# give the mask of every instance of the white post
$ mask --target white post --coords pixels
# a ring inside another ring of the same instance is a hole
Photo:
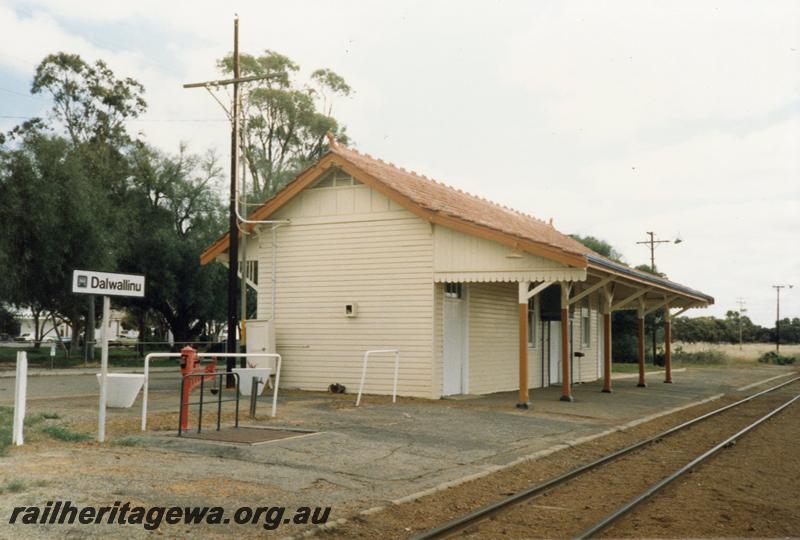
[[[276,416],[277,408],[277,403],[278,391],[280,375],[281,370],[282,358],[279,354],[275,354],[277,360],[276,365],[275,382],[274,386],[272,407],[271,416],[274,417]]]
[[[149,387],[149,363],[152,353],[145,356],[144,365],[144,375],[142,400],[141,421],[141,431],[146,431],[146,424]]]
[[[103,296],[103,303],[102,327],[101,336],[101,378],[99,408],[98,435],[98,442],[104,442],[105,438],[105,425],[107,392],[108,364],[108,330],[110,315],[110,296]]]
[[[151,358],[178,358],[182,355],[179,353],[150,353],[146,355],[144,362],[144,371],[143,394],[142,402],[141,425],[141,431],[146,431],[149,390],[149,366]]]
[[[393,403],[396,403],[397,391],[398,378],[399,372],[399,362],[400,358],[399,353],[399,349],[395,353],[395,367],[394,371],[393,394]]]
[[[17,353],[15,388],[15,394],[13,422],[12,443],[18,446],[24,445],[23,432],[26,403],[27,377],[27,369],[28,365],[27,358],[27,354],[24,350]]]
[[[355,406],[357,407],[359,406],[365,381],[367,368],[367,364],[369,355],[369,350],[364,355],[363,362],[362,371],[359,389]]]

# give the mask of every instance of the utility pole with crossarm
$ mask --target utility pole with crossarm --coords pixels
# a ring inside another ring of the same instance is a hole
[[[682,242],[681,238],[677,238],[674,240],[655,240],[655,233],[649,231],[645,234],[649,236],[648,240],[636,242],[638,244],[649,244],[650,251],[651,265],[650,269],[653,274],[656,274],[656,269],[654,255],[655,245],[663,243],[671,243],[678,244]],[[652,330],[652,352],[654,365],[656,364],[657,344],[656,345],[657,330],[654,323]]]
[[[773,285],[772,287],[776,289],[777,296],[776,301],[776,354],[780,355],[780,296],[781,290],[785,288],[789,289],[793,288],[793,285],[790,284],[786,285]]]
[[[231,158],[229,220],[229,253],[227,323],[227,353],[237,353],[237,332],[239,324],[237,305],[239,270],[238,266],[239,222],[237,215],[237,192],[238,170],[239,126],[240,118],[239,87],[241,83],[260,80],[267,78],[266,76],[258,76],[240,77],[239,56],[239,20],[237,15],[234,20],[233,79],[227,79],[185,84],[183,88],[204,88],[210,92],[212,88],[231,85],[233,89],[233,101],[229,116],[231,123]],[[235,366],[235,358],[227,358],[226,371],[230,372]],[[242,287],[246,287],[246,269],[242,268]],[[226,383],[228,387],[232,387],[234,383],[233,375],[229,375]],[[243,358],[241,367],[245,367]],[[223,109],[227,110],[223,104]]]

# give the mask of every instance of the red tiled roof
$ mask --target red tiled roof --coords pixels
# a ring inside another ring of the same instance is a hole
[[[507,243],[510,237],[523,243],[527,242],[528,249],[540,250],[534,246],[542,246],[553,258],[562,258],[570,264],[589,265],[671,289],[704,299],[713,303],[713,298],[673,282],[631,268],[626,265],[609,260],[542,220],[434,180],[341,145],[331,141],[330,150],[318,163],[304,171],[249,216],[253,221],[266,219],[279,208],[317,178],[320,174],[315,169],[321,163],[333,158],[336,165],[346,168],[352,167],[359,171],[380,185],[429,215],[450,217],[462,224],[474,225],[480,231],[493,231],[502,235]],[[205,250],[201,256],[201,264],[209,262],[227,249],[228,237],[227,233]]]
[[[569,236],[558,231],[551,225],[542,220],[415,173],[345,147],[338,145],[331,148],[331,153],[338,155],[427,210],[441,213],[507,234],[520,237],[533,242],[545,244],[566,252],[582,255],[594,252]]]

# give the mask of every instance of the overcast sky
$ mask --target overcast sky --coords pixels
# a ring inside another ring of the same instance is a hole
[[[772,326],[775,316],[775,284],[792,283],[799,287],[782,295],[782,315],[800,317],[800,2],[549,2],[537,1],[237,2],[0,0],[0,131],[10,129],[24,117],[44,114],[49,102],[28,94],[34,68],[46,54],[57,51],[76,52],[88,60],[105,59],[118,76],[131,76],[145,84],[150,112],[130,126],[165,151],[175,151],[182,140],[198,153],[215,147],[224,164],[229,153],[229,134],[224,113],[205,91],[181,89],[182,83],[218,78],[214,61],[232,50],[233,16],[240,14],[241,51],[257,54],[267,48],[283,53],[302,65],[301,81],[311,70],[326,66],[343,76],[356,91],[349,99],[336,101],[333,114],[346,125],[357,149],[554,222],[561,232],[596,235],[615,246],[632,266],[649,262],[649,249],[635,243],[654,230],[660,239],[682,238],[683,243],[658,246],[655,263],[672,279],[716,296],[716,306],[689,313],[723,315],[742,296],[755,322]]]

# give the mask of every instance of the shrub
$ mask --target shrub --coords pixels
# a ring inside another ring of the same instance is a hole
[[[787,356],[781,355],[773,351],[765,353],[759,357],[758,361],[762,363],[772,364],[779,365],[790,365],[795,362],[795,358]]]
[[[694,364],[698,365],[702,364],[717,365],[727,364],[728,360],[727,356],[720,351],[711,350],[707,350],[692,352],[686,352],[680,347],[676,347],[673,356],[674,361],[686,364]]]

